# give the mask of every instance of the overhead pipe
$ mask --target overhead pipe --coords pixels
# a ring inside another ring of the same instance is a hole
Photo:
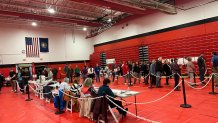
[[[41,8],[32,8],[27,6],[23,6],[10,4],[1,3],[0,6],[3,5],[3,8],[5,6],[9,6],[16,7],[22,9],[29,9],[31,11],[35,10],[38,11],[42,12],[46,12],[48,10]],[[94,17],[90,17],[78,15],[76,14],[66,13],[58,11],[58,13],[64,15],[77,17],[75,16],[83,18],[89,18],[91,20],[96,19]],[[77,19],[79,18],[75,18],[73,19]]]
[[[161,11],[166,12],[172,14],[177,14],[177,11],[175,6],[165,3],[163,3],[153,0],[142,0],[145,2],[149,2],[154,3],[155,7],[153,6],[147,5],[147,7],[152,7],[150,8],[161,10]]]
[[[103,16],[104,14],[105,13],[95,12],[89,11],[78,9],[65,6],[61,5],[48,3],[40,1],[34,0],[30,0],[30,2],[32,2],[40,4],[49,5],[58,7],[70,10],[74,10],[83,12],[90,13],[90,15],[96,15],[97,13],[97,16]]]
[[[129,5],[124,5],[110,1],[106,0],[68,0],[71,1],[81,3],[85,3],[89,5],[89,4],[101,7],[107,8],[112,10],[121,11],[119,12],[124,12],[132,14],[144,14],[145,12],[145,10],[143,9],[133,7],[127,6]]]
[[[27,19],[36,20],[43,21],[58,22],[74,23],[75,23],[79,25],[84,25],[86,26],[97,27],[102,25],[99,23],[90,22],[86,21],[71,19],[60,18],[56,17],[50,17],[41,15],[31,14],[16,12],[10,11],[0,10],[0,14],[2,15],[17,16],[23,19]]]

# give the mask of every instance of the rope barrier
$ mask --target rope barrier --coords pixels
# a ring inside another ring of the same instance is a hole
[[[138,79],[143,79],[147,78],[150,74],[149,72],[145,77],[142,76],[141,78],[137,77],[133,74],[132,73],[130,74],[133,78]],[[140,76],[140,73],[139,74]]]
[[[206,81],[206,83],[203,87],[199,88],[194,88],[196,87],[191,86],[189,82],[185,80],[186,84],[190,85],[188,86],[194,89],[200,90],[204,88],[208,85],[212,78],[212,74],[211,74],[209,79],[207,83]]]
[[[175,75],[176,74],[178,73],[174,73],[168,76],[164,76],[167,77],[171,77]],[[150,73],[152,75],[158,78],[161,78],[161,76],[158,76],[154,74]]]
[[[211,77],[208,81],[204,86],[200,88],[196,88],[191,86],[188,81],[184,81],[186,82],[186,85],[187,83],[189,87],[194,88],[192,89],[200,90],[206,87],[209,83],[212,77]]]
[[[39,92],[33,88],[33,87],[29,85],[29,86],[35,93],[42,94],[49,94],[53,92],[44,93],[42,92]]]
[[[117,107],[129,114],[133,116],[138,118],[139,119],[143,120],[147,122],[154,123],[161,123],[159,122],[148,119],[144,118],[145,117],[136,116],[136,115],[132,113],[127,111],[119,106],[115,103],[109,98],[106,96],[107,99],[113,104]]]
[[[204,79],[203,81],[192,83],[198,85],[199,85],[203,83],[204,82],[206,81]],[[210,76],[214,75],[214,73],[213,73],[208,76]],[[180,75],[180,77],[181,77],[181,76]],[[209,77],[209,79],[210,79],[210,78]]]
[[[172,93],[182,82],[181,80],[177,86],[173,88],[174,89],[170,91],[170,92],[163,96],[155,100],[147,102],[137,103],[133,102],[129,102],[119,99],[117,99],[107,95],[109,97],[114,99],[115,100],[121,101],[127,103],[133,104],[137,104],[140,105],[153,103],[158,101],[166,97]]]

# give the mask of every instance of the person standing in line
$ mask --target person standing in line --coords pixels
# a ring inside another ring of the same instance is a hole
[[[72,83],[73,81],[74,70],[70,64],[69,67],[69,71],[68,69],[69,73],[68,72],[69,76],[68,74],[69,77],[69,82]]]
[[[178,59],[174,59],[174,63],[171,65],[173,65],[172,69],[174,76],[175,86],[174,84],[175,91],[180,91],[180,86],[178,86],[181,74],[181,68],[178,64]]]
[[[192,61],[192,58],[190,57],[187,58],[188,61],[187,66],[187,70],[190,80],[190,85],[193,86],[194,85],[193,80],[195,72],[195,67]]]
[[[86,80],[88,71],[87,68],[86,64],[84,67],[85,68],[83,68],[81,73],[82,73],[83,82]]]
[[[94,79],[94,69],[91,64],[90,67],[88,69],[88,77],[92,79],[93,82]]]
[[[144,75],[144,80],[145,84],[148,84],[149,76],[149,69],[150,63],[149,62],[145,62]]]
[[[72,72],[70,66],[72,65],[68,65],[66,68],[65,73],[67,78],[69,78],[69,83],[70,81],[71,74]]]
[[[112,82],[114,82],[116,74],[115,70],[116,68],[114,64],[112,66],[112,71],[111,69],[112,75]]]
[[[110,70],[107,64],[104,69],[105,76],[103,77],[106,78],[110,78]]]
[[[96,82],[100,82],[100,68],[98,64],[96,64],[95,70]]]
[[[53,80],[56,81],[57,81],[57,76],[58,72],[57,68],[53,68],[52,70],[53,76]]]
[[[48,79],[52,79],[53,78],[53,74],[51,70],[51,68],[46,69],[48,70]]]
[[[119,68],[120,68],[119,71],[120,71],[118,75],[121,76],[123,76],[122,63],[122,61],[120,61]]]
[[[148,77],[149,71],[149,64],[146,63],[148,62],[143,61],[145,62],[141,62],[141,67],[140,68],[141,74],[144,78],[144,83],[147,85],[148,84],[149,76]]]
[[[143,76],[145,76],[144,70],[144,66],[145,68],[144,62],[141,62],[140,65],[140,70],[141,76],[145,77]],[[144,82],[145,84],[145,79]]]
[[[123,62],[122,67],[122,71],[124,80],[124,84],[126,84],[126,79],[128,79],[129,74],[128,73],[129,69],[127,63],[128,62],[124,63],[126,62]]]
[[[64,72],[66,75],[66,77],[69,69],[68,68],[68,64],[66,64],[64,68]]]
[[[73,82],[78,83],[80,82],[80,68],[79,70],[78,66],[77,64],[74,70],[75,77],[75,81]]]
[[[169,60],[171,61],[169,64],[171,68],[171,75],[172,75],[172,70],[174,66],[174,59]],[[172,77],[174,76],[170,76],[171,79]]]
[[[163,69],[162,62],[162,57],[159,57],[157,61],[156,62],[155,71],[156,69],[156,86],[157,88],[161,88],[162,87],[161,84],[161,78]]]
[[[152,60],[152,62],[150,66],[150,76],[151,80],[150,84],[152,85],[156,85],[156,75],[155,77],[156,73],[156,69],[155,71],[156,66],[154,65],[156,65],[156,61],[154,60]]]
[[[141,78],[140,74],[140,70],[139,63],[137,61],[134,66],[133,71],[134,75],[133,73],[134,77],[134,84],[136,84],[136,83],[137,78],[140,85],[140,82]]]
[[[15,71],[11,68],[9,73],[10,79],[11,77],[11,82],[12,92],[16,92],[15,93],[17,92],[16,87],[16,75]]]
[[[171,74],[171,67],[168,61],[166,59],[163,66],[163,70],[166,77],[166,85],[169,86],[169,81]]]
[[[205,85],[205,81],[204,83],[205,79],[206,65],[204,57],[204,55],[205,54],[201,53],[197,60],[198,68],[199,68],[200,80],[202,85]]]
[[[0,70],[0,94],[3,86],[4,78],[4,77],[2,73],[1,72]]]
[[[215,87],[216,86],[217,89],[218,85],[218,54],[216,52],[212,52],[212,72],[215,74],[214,77],[216,83]]]
[[[132,84],[132,80],[131,82],[132,78],[132,75],[131,75],[133,72],[133,66],[134,66],[133,62],[129,61],[128,62],[128,76],[127,76],[128,78],[128,82],[131,87]]]

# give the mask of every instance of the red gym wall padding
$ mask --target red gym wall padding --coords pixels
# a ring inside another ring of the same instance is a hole
[[[190,56],[198,56],[202,51],[205,55],[208,67],[212,66],[211,65],[210,63],[211,59],[211,52],[214,51],[218,51],[218,21],[214,21],[216,22],[210,22],[205,24],[201,24],[193,26],[177,29],[170,31],[160,33],[147,36],[144,36],[128,40],[124,40],[119,42],[114,42],[103,45],[96,45],[94,49],[94,53],[91,55],[90,59],[90,63],[92,64],[99,63],[100,59],[100,52],[105,52],[106,54],[106,59],[115,58],[117,62],[130,60],[139,61],[138,52],[138,47],[144,45],[148,46],[149,52],[149,60],[156,59],[160,56],[161,56],[165,59],[166,58],[180,58]]]

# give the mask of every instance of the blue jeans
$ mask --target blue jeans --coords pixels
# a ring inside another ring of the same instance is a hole
[[[204,78],[205,76],[204,77],[205,72],[205,68],[201,69],[199,69],[200,75],[200,81],[202,82],[206,79]]]
[[[156,87],[160,87],[161,85],[161,73],[162,72],[158,71],[156,73],[157,78],[156,76]]]
[[[100,74],[96,74],[96,82],[100,82]]]
[[[63,100],[63,92],[59,90],[58,94],[59,92],[59,96],[55,96],[54,100],[54,104],[55,108],[59,108],[58,103],[59,100],[60,102],[60,108],[61,112],[65,107],[66,105],[66,101]]]

